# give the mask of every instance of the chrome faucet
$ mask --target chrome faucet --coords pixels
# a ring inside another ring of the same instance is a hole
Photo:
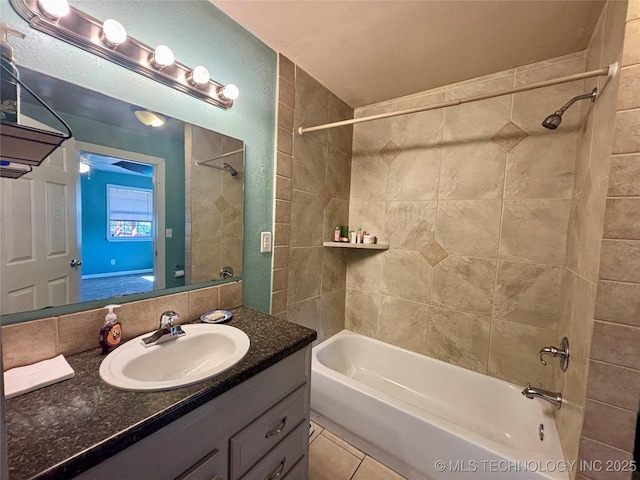
[[[560,409],[562,405],[562,396],[560,392],[553,392],[549,391],[539,388],[535,387],[531,387],[530,383],[528,383],[526,388],[522,390],[522,395],[530,399],[536,398],[540,398],[550,403],[557,408]]]
[[[162,343],[186,335],[181,326],[180,325],[174,326],[173,323],[180,317],[175,311],[166,311],[161,315],[160,322],[160,328],[150,336],[141,339],[141,343],[144,347],[148,347]]]
[[[538,355],[540,363],[546,367],[547,363],[543,357],[546,355],[549,355],[553,357],[559,357],[560,363],[560,367],[564,373],[568,369],[570,355],[569,350],[569,343],[567,337],[563,337],[561,340],[561,347],[559,348],[552,346],[545,347],[540,350]]]

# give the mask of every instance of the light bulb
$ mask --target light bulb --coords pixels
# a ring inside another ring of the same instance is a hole
[[[187,75],[187,81],[191,84],[195,86],[199,86],[208,83],[210,78],[208,70],[202,66],[196,66],[191,73]]]
[[[221,98],[225,100],[236,100],[239,95],[239,90],[237,86],[233,84],[229,84],[219,89],[218,93]]]
[[[67,0],[38,0],[38,4],[41,11],[48,17],[53,19],[57,19],[65,15],[69,12],[69,5]]]
[[[125,29],[122,24],[113,19],[108,19],[104,21],[102,30],[103,32],[103,41],[109,46],[114,48],[124,42],[127,38],[127,34]]]
[[[88,173],[90,170],[90,165],[86,163],[82,162],[79,165],[79,173]]]
[[[151,55],[150,60],[151,63],[155,68],[160,69],[169,66],[173,64],[175,60],[174,54],[170,48],[164,45],[160,45],[155,48],[155,52]]]

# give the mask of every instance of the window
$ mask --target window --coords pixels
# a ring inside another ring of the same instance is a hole
[[[136,240],[151,241],[153,237],[153,190],[127,186],[107,184],[107,240],[112,241],[127,241]]]

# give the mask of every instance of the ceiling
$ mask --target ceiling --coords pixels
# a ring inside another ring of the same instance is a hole
[[[551,1],[505,0],[446,1],[442,0],[341,0],[209,0],[215,5],[273,49],[289,58],[354,108],[430,89],[585,49],[604,5],[604,1],[555,0]]]

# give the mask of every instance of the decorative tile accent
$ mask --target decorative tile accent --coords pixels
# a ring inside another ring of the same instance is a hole
[[[379,155],[388,163],[386,164],[391,164],[395,159],[401,152],[401,149],[392,141],[390,141],[380,150]]]
[[[230,204],[228,202],[222,195],[216,199],[214,203],[219,212],[223,212],[228,208]]]
[[[327,185],[323,185],[318,195],[323,207],[326,207],[331,199],[331,195],[328,190],[326,186]]]
[[[528,136],[528,134],[514,123],[509,121],[504,127],[493,136],[491,140],[495,143],[505,152],[509,152]]]
[[[423,256],[432,266],[436,265],[448,256],[447,252],[437,241],[433,241],[424,247],[420,252]]]

